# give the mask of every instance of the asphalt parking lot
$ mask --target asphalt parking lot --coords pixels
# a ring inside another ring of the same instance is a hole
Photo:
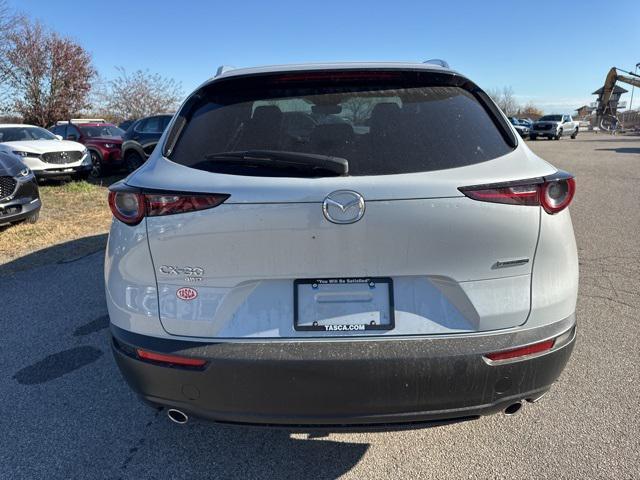
[[[102,252],[64,262],[50,264],[8,275],[0,264],[0,360],[0,478],[318,478],[523,478],[640,478],[640,347],[640,137],[582,134],[575,140],[528,142],[535,152],[555,165],[576,174],[578,189],[571,211],[579,249],[581,274],[578,305],[579,339],[571,361],[557,385],[536,405],[526,405],[521,414],[510,417],[499,415],[465,423],[418,430],[383,433],[348,433],[313,435],[241,427],[219,426],[195,420],[184,426],[173,425],[164,415],[140,404],[120,377],[110,352],[102,273]],[[54,247],[31,255],[55,257]]]

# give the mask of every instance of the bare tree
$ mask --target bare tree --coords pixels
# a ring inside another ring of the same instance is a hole
[[[543,111],[539,108],[535,106],[532,102],[529,102],[518,111],[518,116],[521,117],[529,118],[533,120],[537,120],[539,118],[543,115]]]
[[[7,44],[8,46],[7,38],[13,26],[14,17],[5,0],[0,0],[0,63],[2,63],[6,58]],[[8,100],[6,88],[2,88],[5,76],[0,68],[0,112],[8,110]]]
[[[14,16],[7,3],[6,0],[0,0],[0,39],[4,41],[11,30]],[[4,42],[0,44],[0,52],[4,50]]]
[[[100,91],[97,95],[102,99],[100,109],[109,112],[114,117],[121,120],[139,118],[159,113],[170,112],[176,109],[183,95],[181,84],[172,79],[163,77],[157,73],[153,74],[148,71],[138,70],[129,75],[123,67],[117,67],[119,76],[103,85]]]
[[[8,33],[11,29],[13,16],[11,11],[8,6],[6,0],[0,0],[0,40],[4,40],[0,45],[1,53],[4,49],[4,42]]]
[[[81,113],[81,117],[94,118],[102,118],[109,122],[117,124],[125,119],[121,115],[115,114],[109,110],[107,104],[109,100],[109,83],[99,72],[93,80],[89,96],[89,101],[90,107]]]
[[[92,79],[95,73],[89,53],[73,41],[48,30],[40,22],[32,22],[24,17],[15,20],[14,25],[4,36],[4,50],[0,58],[0,78],[9,98],[10,107],[22,116],[25,122],[46,126],[57,120],[69,118],[88,106],[87,101]]]
[[[372,109],[372,104],[367,98],[357,97],[351,97],[342,104],[346,114],[353,124],[356,125],[362,124],[370,116]]]
[[[487,93],[507,116],[512,116],[516,114],[518,110],[518,104],[515,99],[512,87],[506,86],[501,89],[496,88],[488,90]]]

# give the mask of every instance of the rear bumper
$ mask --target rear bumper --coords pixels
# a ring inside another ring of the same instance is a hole
[[[481,355],[495,350],[496,342],[505,350],[522,344],[503,344],[512,334],[480,335],[465,344],[464,339],[423,337],[414,339],[248,342],[203,343],[157,339],[128,332],[112,325],[113,351],[119,368],[132,389],[148,402],[180,409],[189,414],[219,422],[289,426],[352,426],[424,423],[470,418],[499,412],[515,401],[537,398],[547,391],[565,367],[575,343],[575,320],[574,316],[538,330],[538,341],[571,331],[569,341],[544,354],[509,363],[490,364]],[[208,359],[208,365],[202,370],[168,367],[141,361],[135,356],[135,348]]]

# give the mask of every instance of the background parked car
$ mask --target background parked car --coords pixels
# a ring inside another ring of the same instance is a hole
[[[519,123],[526,126],[530,129],[531,128],[533,124],[533,120],[532,120],[528,118],[518,118]]]
[[[51,132],[68,140],[76,141],[86,146],[91,156],[92,167],[91,176],[99,177],[108,172],[122,167],[123,163],[121,155],[122,137],[125,131],[101,119],[72,119],[68,121],[59,121],[54,127],[50,128]]]
[[[517,118],[513,117],[508,117],[509,120],[516,130],[520,135],[522,138],[526,138],[529,134],[529,127],[521,123]]]
[[[86,148],[81,144],[74,141],[63,140],[44,128],[22,124],[0,124],[0,150],[8,153],[17,155],[27,167],[29,167],[38,178],[61,177],[70,176],[75,179],[87,179],[92,169],[91,158]]]
[[[171,114],[164,114],[147,117],[138,120],[128,129],[123,138],[122,149],[122,157],[129,171],[133,171],[143,164],[152,152],[170,121],[173,115]]]
[[[122,122],[118,125],[118,128],[122,129],[124,131],[128,130],[130,126],[134,123],[135,123],[136,119],[129,119]]]
[[[531,140],[535,140],[539,136],[544,136],[551,140],[552,139],[558,140],[564,135],[570,135],[572,139],[575,139],[579,130],[579,123],[574,121],[570,115],[553,114],[551,115],[546,115],[542,117],[534,123],[530,132],[530,136]]]
[[[37,182],[32,171],[21,162],[17,156],[6,152],[0,152],[0,225],[22,221],[26,221],[34,224],[38,218],[41,204]]]

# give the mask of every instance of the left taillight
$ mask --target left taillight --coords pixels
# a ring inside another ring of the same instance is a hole
[[[110,190],[108,200],[110,208],[115,218],[128,225],[135,225],[139,223],[146,217],[170,215],[190,212],[212,208],[218,206],[230,196],[225,194],[200,194],[164,192],[145,193],[131,189],[125,189],[120,186]]]
[[[108,202],[113,215],[116,218],[122,222],[129,225],[135,225],[141,222],[145,214],[145,204],[143,195],[135,192],[119,191],[109,191]]]
[[[475,200],[487,202],[517,205],[542,206],[545,211],[550,214],[558,213],[569,206],[575,193],[575,179],[570,173],[559,171],[555,174],[548,177],[484,185],[462,187],[458,189],[466,196]]]
[[[228,195],[189,195],[165,193],[159,194],[145,194],[144,197],[146,205],[146,216],[158,216],[189,212],[206,209],[213,208],[224,202],[228,197]]]
[[[169,366],[191,367],[202,368],[207,364],[206,360],[196,358],[188,357],[166,354],[162,354],[141,349],[136,349],[136,352],[139,359],[162,364]]]

